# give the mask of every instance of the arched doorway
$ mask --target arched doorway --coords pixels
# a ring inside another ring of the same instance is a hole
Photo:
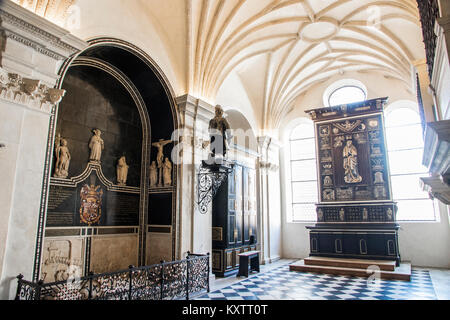
[[[149,56],[133,45],[120,40],[103,38],[89,41],[90,46],[63,66],[59,87],[66,90],[65,99],[55,109],[51,118],[43,197],[37,240],[34,279],[49,282],[64,279],[71,267],[83,275],[90,272],[99,273],[117,271],[132,265],[149,265],[164,260],[175,260],[176,230],[177,166],[160,164],[158,141],[167,141],[160,154],[163,160],[170,157],[174,143],[170,141],[173,131],[179,128],[173,93],[164,75]],[[158,163],[156,170],[151,167],[152,162]],[[149,181],[156,174],[156,183]],[[93,154],[98,142],[97,155]]]

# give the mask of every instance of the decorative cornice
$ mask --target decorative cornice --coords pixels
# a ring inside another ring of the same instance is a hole
[[[14,73],[9,73],[0,68],[0,99],[1,99],[37,110],[50,114],[54,106],[62,100],[66,92],[65,90],[51,88],[43,84],[38,80],[26,78]]]
[[[311,118],[315,122],[326,120],[336,119],[342,117],[347,117],[366,114],[374,113],[383,111],[388,100],[387,96],[382,98],[375,99],[344,105],[334,106],[330,107],[314,109],[305,111]]]
[[[63,29],[52,23],[21,7],[10,1],[4,1],[0,8],[0,26],[6,38],[19,42],[35,50],[56,60],[64,60],[88,46],[85,42],[71,35],[69,31]]]

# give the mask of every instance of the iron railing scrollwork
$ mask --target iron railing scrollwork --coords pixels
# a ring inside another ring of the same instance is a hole
[[[188,253],[187,258],[183,260],[171,262],[165,262],[155,265],[143,267],[130,266],[128,270],[96,275],[92,273],[82,278],[50,283],[39,282],[35,283],[24,280],[22,275],[17,276],[18,284],[15,300],[162,300],[189,299],[210,290],[209,283],[209,270],[210,255],[198,255]]]
[[[200,213],[205,214],[207,213],[210,204],[221,186],[228,178],[229,173],[233,170],[233,164],[229,163],[225,161],[221,164],[208,164],[207,162],[203,161],[198,174],[198,200],[197,202]]]

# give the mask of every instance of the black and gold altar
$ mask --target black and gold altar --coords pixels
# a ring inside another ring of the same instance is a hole
[[[317,224],[313,227],[309,227],[311,256],[320,257],[395,260],[399,266],[400,258],[398,243],[398,232],[399,226],[396,221],[397,207],[392,198],[389,168],[385,136],[383,108],[388,98],[381,98],[352,104],[306,111],[315,123],[317,150],[318,177],[320,194],[320,200],[317,206]]]

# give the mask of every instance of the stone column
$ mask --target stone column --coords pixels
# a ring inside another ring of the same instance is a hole
[[[263,264],[275,262],[280,259],[281,249],[281,205],[280,182],[279,149],[281,145],[273,138],[265,136],[258,138],[258,146],[260,157],[257,168],[258,182],[258,195],[260,239],[262,262]]]
[[[180,175],[178,187],[180,196],[178,205],[179,209],[178,228],[179,232],[178,239],[179,239],[177,252],[180,257],[185,257],[187,251],[198,254],[212,253],[212,208],[210,207],[207,213],[203,214],[198,210],[197,199],[197,192],[198,174],[202,160],[206,160],[208,155],[209,148],[203,148],[203,143],[209,140],[208,128],[209,122],[214,116],[214,107],[199,99],[197,99],[189,95],[186,95],[181,97],[177,98],[177,102],[181,119],[180,143],[177,148],[180,156]]]
[[[67,31],[7,0],[0,3],[0,31],[1,35],[0,62],[0,146],[0,190],[0,218],[2,222],[0,228],[0,299],[14,298],[17,282],[15,278],[18,274],[23,274],[27,280],[32,280],[37,243],[38,223],[42,218],[40,211],[46,204],[43,196],[43,178],[50,173],[43,170],[51,158],[52,143],[48,143],[50,118],[56,104],[60,102],[65,92],[54,88],[59,78],[58,72],[65,60],[86,46],[86,43],[72,36]]]

